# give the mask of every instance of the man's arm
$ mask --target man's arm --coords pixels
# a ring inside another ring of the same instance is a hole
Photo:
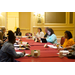
[[[8,49],[7,53],[13,57],[16,58],[23,57],[25,55],[23,53],[19,54],[18,55],[14,49],[14,46],[9,46]]]

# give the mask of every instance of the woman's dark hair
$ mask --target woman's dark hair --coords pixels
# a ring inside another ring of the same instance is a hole
[[[68,35],[68,39],[72,38],[73,37],[71,32],[70,31],[66,31],[64,32]]]
[[[46,27],[47,31],[49,28],[50,27]]]
[[[16,31],[16,33],[18,33],[20,32],[20,28],[17,28]],[[18,31],[19,29],[19,32]]]
[[[52,33],[50,35],[54,34],[54,32],[52,28],[48,28],[48,32],[49,31]]]
[[[40,33],[42,30],[41,28],[37,28],[40,29]]]
[[[15,43],[15,37],[14,33],[10,30],[9,29],[7,36],[8,34],[8,41],[12,43]]]

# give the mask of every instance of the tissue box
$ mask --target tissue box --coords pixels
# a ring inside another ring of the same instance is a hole
[[[34,53],[35,50],[33,50],[31,50],[31,54],[34,58],[34,54],[35,52]],[[40,55],[40,50],[36,50],[37,51],[38,53],[37,57],[41,56]]]

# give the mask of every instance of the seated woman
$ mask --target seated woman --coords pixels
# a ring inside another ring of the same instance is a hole
[[[1,40],[6,41],[7,37],[5,36],[6,28],[5,27],[1,27],[1,30],[0,30],[2,33],[3,38],[2,36],[3,39]]]
[[[45,38],[49,35],[47,33],[48,27],[45,28],[46,35],[45,33],[44,38]]]
[[[61,46],[64,47],[59,49],[59,50],[63,50],[69,47],[70,47],[75,44],[73,38],[72,40],[72,35],[70,31],[65,31],[65,41],[63,45]]]
[[[23,34],[20,32],[20,28],[17,28],[15,32],[16,37],[17,36],[21,36]]]
[[[48,36],[47,36],[46,40],[48,41],[46,42],[49,42],[53,44],[56,44],[57,42],[57,38],[55,34],[54,33],[53,29],[51,28],[50,27],[47,31]]]
[[[25,53],[24,52],[20,54],[17,54],[14,49],[14,45],[13,45],[15,42],[15,37],[13,32],[12,31],[8,31],[8,35],[7,33],[8,37],[8,41],[4,43],[0,51],[0,62],[14,62],[15,61],[14,57],[15,58],[23,57]]]
[[[34,32],[34,36],[37,38],[44,38],[44,33],[43,33],[41,28],[38,28],[38,31],[36,35]]]

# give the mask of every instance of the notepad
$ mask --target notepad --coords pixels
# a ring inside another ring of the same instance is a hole
[[[21,54],[23,52],[16,52],[17,54]]]

